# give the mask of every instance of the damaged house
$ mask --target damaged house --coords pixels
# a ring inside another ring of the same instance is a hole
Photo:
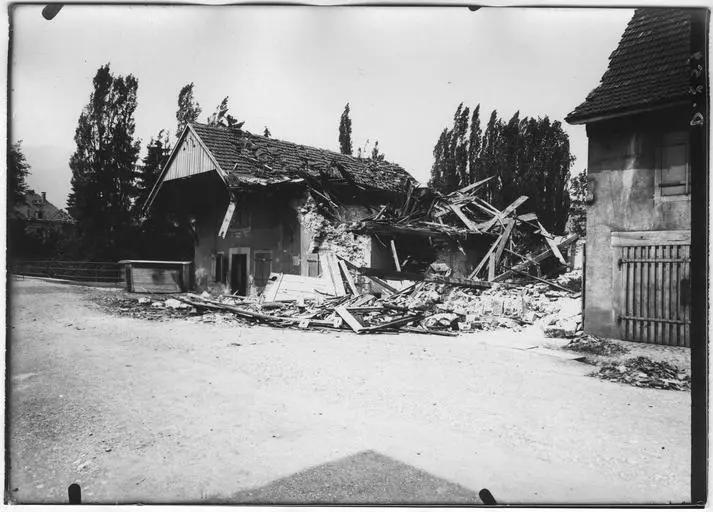
[[[584,327],[591,334],[628,340],[690,347],[691,140],[690,131],[697,121],[691,110],[691,90],[696,90],[695,80],[705,83],[695,60],[691,27],[696,10],[640,8],[636,10],[610,60],[601,82],[567,118],[570,124],[585,124],[589,141],[588,158],[588,192]]]
[[[184,129],[146,203],[147,211],[159,202],[169,209],[182,212],[190,219],[195,241],[194,269],[196,289],[250,296],[261,293],[272,276],[292,280],[292,287],[306,286],[329,295],[334,293],[332,286],[342,286],[336,255],[360,265],[378,268],[391,268],[393,264],[390,248],[371,236],[349,233],[344,225],[372,215],[386,204],[402,202],[405,189],[413,186],[414,179],[400,166],[383,161],[363,159],[256,135],[231,127],[193,123]]]

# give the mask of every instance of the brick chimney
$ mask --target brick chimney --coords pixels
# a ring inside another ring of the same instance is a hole
[[[41,196],[42,196],[43,203],[46,203],[47,202],[46,197],[46,192],[41,192]]]

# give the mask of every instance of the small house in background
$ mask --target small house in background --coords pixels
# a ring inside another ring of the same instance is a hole
[[[362,159],[257,135],[235,128],[192,123],[184,129],[146,203],[147,214],[160,202],[165,209],[184,213],[190,220],[195,238],[194,274],[196,289],[247,295],[261,293],[270,279],[282,273],[286,287],[302,286],[293,277],[316,278],[308,285],[330,294],[332,283],[342,279],[326,279],[339,272],[335,256],[340,256],[354,264],[380,268],[394,268],[390,246],[366,235],[354,235],[346,230],[346,224],[374,214],[382,205],[401,200],[414,181],[408,173],[397,165],[378,160]]]
[[[691,182],[690,149],[691,105],[691,57],[693,53],[691,29],[696,9],[642,8],[636,10],[609,62],[600,84],[566,118],[570,124],[585,124],[589,141],[588,158],[588,193],[584,320],[584,329],[592,334],[634,341],[690,347],[690,300]]]
[[[7,226],[8,230],[7,234],[8,256],[9,260],[24,259],[56,259],[62,252],[62,248],[70,247],[76,225],[74,220],[68,213],[58,208],[48,201],[44,192],[40,193],[30,190],[26,193],[23,203],[14,205],[8,213]]]
[[[25,233],[45,240],[53,234],[60,233],[65,233],[73,228],[74,220],[69,214],[55,206],[47,200],[45,192],[37,193],[33,190],[29,190],[25,195],[25,199],[23,203],[15,206],[13,211],[10,215],[10,220],[21,222],[24,226]]]

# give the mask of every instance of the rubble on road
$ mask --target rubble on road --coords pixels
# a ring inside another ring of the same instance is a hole
[[[625,354],[630,352],[630,350],[618,343],[594,336],[585,334],[577,337],[564,346],[564,349],[583,353],[601,356],[613,356]]]
[[[684,371],[678,367],[662,361],[655,361],[643,356],[635,357],[621,362],[616,362],[604,365],[591,375],[607,380],[624,383],[638,387],[685,391],[690,389],[690,376]]]

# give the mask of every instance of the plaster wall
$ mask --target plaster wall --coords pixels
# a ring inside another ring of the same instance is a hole
[[[585,330],[592,334],[608,337],[621,337],[616,320],[616,299],[619,293],[619,284],[616,249],[611,246],[611,233],[621,231],[690,230],[690,196],[660,198],[657,192],[656,175],[659,164],[661,140],[666,133],[687,130],[685,112],[663,111],[658,113],[591,124],[587,126],[589,141],[588,164],[589,188],[593,193],[593,201],[587,208],[587,230],[584,321]]]

